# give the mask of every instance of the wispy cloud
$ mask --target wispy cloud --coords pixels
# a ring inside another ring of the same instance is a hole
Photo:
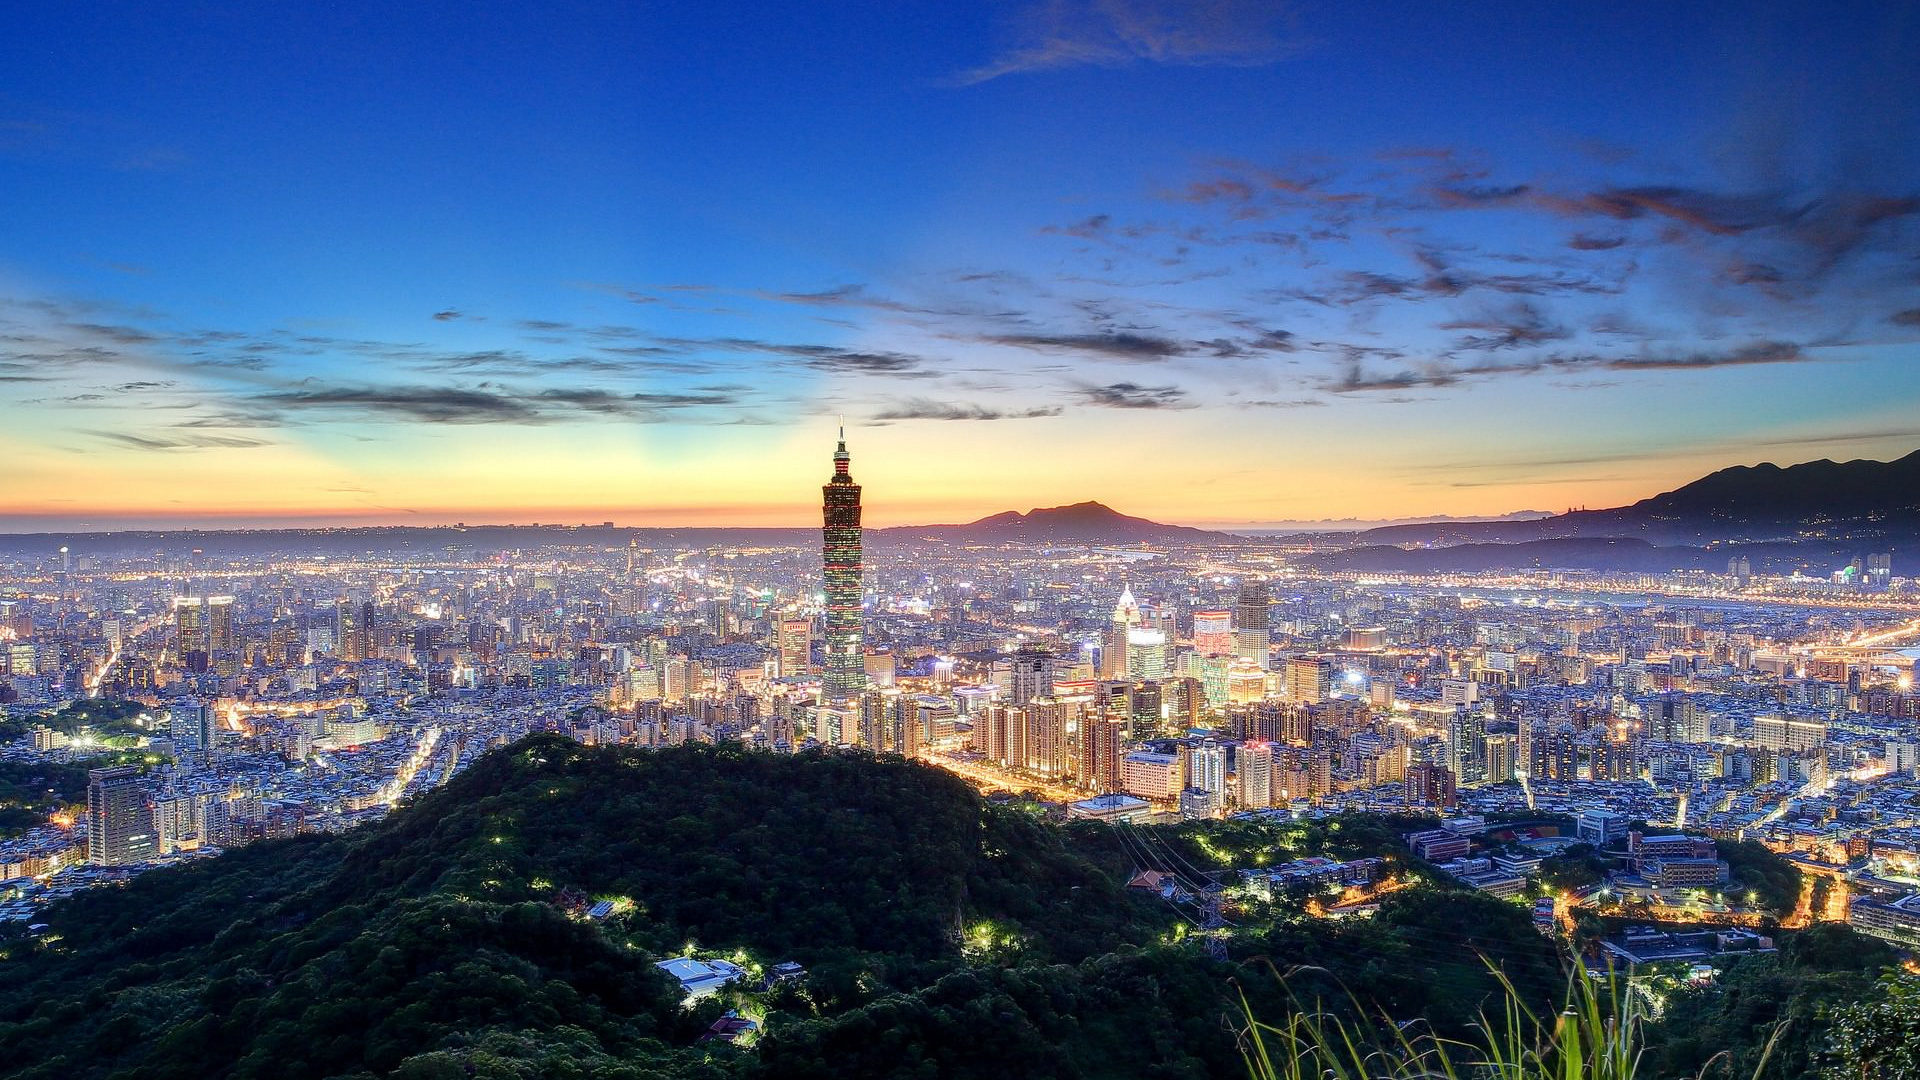
[[[161,452],[217,448],[252,448],[272,445],[268,441],[245,436],[227,436],[196,434],[178,435],[144,435],[125,432],[90,430],[86,434],[112,444],[137,450]]]
[[[260,394],[252,399],[258,405],[275,410],[348,412],[361,415],[453,424],[488,423],[492,422],[537,423],[546,419],[538,408],[521,398],[487,390],[405,385],[380,387],[321,387]]]
[[[885,407],[871,416],[872,421],[885,422],[916,420],[936,420],[940,421],[1026,419],[1053,417],[1061,414],[1064,410],[1057,406],[1035,407],[1023,409],[996,409],[977,404],[941,401],[927,398],[908,398]]]
[[[1095,334],[1008,334],[984,336],[981,340],[994,344],[1041,351],[1091,353],[1114,359],[1134,361],[1153,361],[1184,354],[1193,348],[1189,344],[1162,337],[1139,333],[1118,332]]]
[[[993,60],[955,76],[953,82],[962,85],[978,84],[1011,74],[1088,67],[1114,68],[1146,63],[1191,66],[1259,66],[1286,57],[1299,43],[1291,34],[1287,6],[1274,0],[1041,0],[1015,19],[1011,46]]]
[[[1118,382],[1096,386],[1091,385],[1078,388],[1078,393],[1086,404],[1105,408],[1126,409],[1181,409],[1194,407],[1186,391],[1174,386],[1147,386],[1129,382]]]
[[[254,414],[264,423],[272,417],[316,412],[450,424],[545,424],[588,415],[640,420],[688,409],[731,407],[740,401],[727,392],[669,393],[621,393],[598,388],[548,388],[522,392],[489,385],[466,388],[414,385],[380,386],[316,386],[254,395],[248,402],[263,412]]]
[[[1633,352],[1617,354],[1577,353],[1553,353],[1509,360],[1490,360],[1462,364],[1440,357],[1415,366],[1378,371],[1357,360],[1348,364],[1339,376],[1322,387],[1334,393],[1350,393],[1448,387],[1470,380],[1497,376],[1552,373],[1708,370],[1713,368],[1820,362],[1822,358],[1791,342],[1759,341],[1732,348]]]

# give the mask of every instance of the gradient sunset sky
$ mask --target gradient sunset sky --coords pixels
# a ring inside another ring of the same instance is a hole
[[[1899,456],[1920,446],[1920,12],[1913,4],[1168,3],[1151,0],[1008,0],[1002,3],[16,4],[0,32],[0,531],[195,524],[617,521],[623,524],[812,524],[842,415],[873,525],[947,521],[1092,498],[1158,520],[1205,525],[1499,512],[1627,503],[1730,463]]]

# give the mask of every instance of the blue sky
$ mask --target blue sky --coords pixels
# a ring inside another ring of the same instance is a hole
[[[21,528],[185,521],[566,520],[805,523],[836,418],[846,417],[877,522],[948,520],[1091,497],[1167,520],[1206,523],[1481,513],[1627,502],[1727,463],[1904,454],[1920,443],[1913,372],[1920,316],[1920,100],[1911,5],[1363,5],[1062,0],[1044,3],[832,5],[42,5],[7,13],[0,57],[0,447],[13,472],[0,526]]]

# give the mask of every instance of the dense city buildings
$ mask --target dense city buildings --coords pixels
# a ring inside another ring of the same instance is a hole
[[[1841,896],[1871,900],[1855,922],[1892,926],[1920,878],[1920,695],[1913,693],[1920,592],[1876,558],[1843,580],[1752,573],[1649,575],[1554,570],[1473,575],[1368,575],[1309,569],[1288,542],[1206,533],[1184,543],[982,543],[864,530],[844,437],[835,451],[817,555],[800,532],[772,531],[707,541],[604,527],[529,530],[482,542],[463,530],[357,550],[353,534],[178,543],[158,538],[18,551],[0,565],[0,693],[19,733],[0,749],[5,762],[80,762],[94,767],[83,798],[32,807],[45,821],[0,842],[16,916],[91,880],[272,837],[349,828],[456,774],[486,750],[537,730],[646,748],[732,740],[779,753],[837,747],[922,758],[989,790],[1019,792],[1085,816],[1177,820],[1246,814],[1309,817],[1351,810],[1556,821],[1525,857],[1431,834],[1413,844],[1464,882],[1506,896],[1537,873],[1538,859],[1579,840],[1607,854],[1614,897],[1696,906],[1728,880],[1713,841],[1754,840],[1844,884]],[[1847,918],[1844,900],[1808,917]]]

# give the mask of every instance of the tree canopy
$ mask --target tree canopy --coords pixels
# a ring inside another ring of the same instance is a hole
[[[50,935],[0,944],[0,1037],[11,1075],[33,1080],[235,1077],[286,1080],[571,1076],[698,1078],[1228,1077],[1245,1075],[1236,1040],[1245,1001],[1262,1017],[1309,1005],[1423,1023],[1439,1034],[1465,1034],[1502,992],[1496,970],[1545,1008],[1565,990],[1561,954],[1518,905],[1443,883],[1416,884],[1385,897],[1371,919],[1311,919],[1296,907],[1228,909],[1227,960],[1210,957],[1196,906],[1125,887],[1140,853],[1102,824],[1057,825],[1016,807],[991,805],[951,774],[902,759],[831,750],[779,756],[733,745],[637,750],[536,735],[488,754],[443,787],[412,800],[383,821],[348,833],[259,842],[211,859],[145,873],[123,888],[88,890],[47,910]],[[1397,853],[1396,821],[1347,815],[1311,822],[1245,820],[1142,828],[1148,847],[1199,871],[1265,865],[1312,853],[1344,858]],[[800,985],[730,990],[690,1005],[654,962],[690,949],[758,970],[791,959],[808,968]],[[764,1019],[764,1033],[752,1051],[696,1039],[729,1006]],[[616,916],[599,922],[582,917],[581,900],[613,900]],[[1866,972],[1851,940],[1826,946]],[[1815,940],[1790,962],[1824,955]]]

